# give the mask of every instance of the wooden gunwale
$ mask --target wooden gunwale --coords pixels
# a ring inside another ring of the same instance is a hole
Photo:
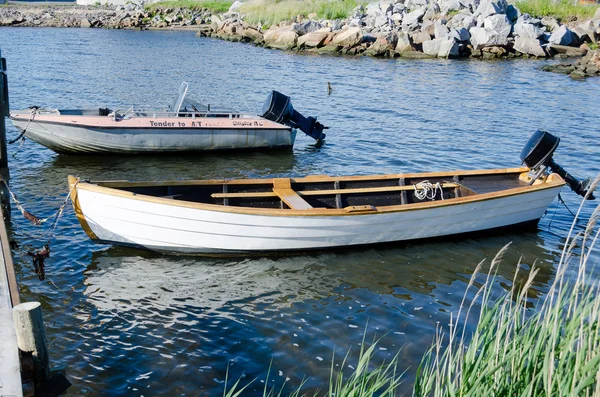
[[[411,191],[415,189],[415,185],[409,185],[407,186],[391,186],[367,188],[354,188],[340,189],[318,190],[314,190],[296,191],[296,193],[301,196],[316,196],[327,195],[350,194],[373,193],[379,193],[403,191]],[[210,197],[217,198],[252,198],[277,197],[278,195],[273,192],[251,192],[247,193],[213,193]],[[445,183],[440,186],[443,188],[453,188],[460,187],[460,184],[452,183]]]
[[[318,208],[303,210],[241,207],[181,201],[165,198],[143,195],[80,181],[74,190],[75,198],[79,189],[123,198],[159,204],[167,206],[173,206],[215,212],[263,216],[355,216],[418,210],[459,205],[468,203],[479,202],[517,195],[564,186],[565,182],[558,174],[551,174],[544,183],[534,185],[517,187],[499,191],[473,195],[450,199],[388,206],[377,207],[375,211],[363,212],[348,212],[343,208],[336,208],[328,209]],[[85,217],[77,200],[74,205],[80,219]],[[502,174],[501,170],[488,170],[486,175]],[[440,175],[445,176],[450,173],[433,173],[424,175]],[[466,175],[466,173],[454,172],[451,175]],[[273,180],[261,180],[262,185]],[[425,174],[407,174],[421,177]],[[470,176],[479,174],[467,171]],[[136,183],[132,186],[147,186],[143,185]],[[363,177],[370,180],[374,177]],[[515,169],[511,169],[509,173],[513,173]],[[173,183],[182,186],[178,182]],[[72,188],[73,183],[69,182]]]
[[[528,167],[520,167],[518,168],[511,168],[487,170],[465,170],[438,172],[410,173],[404,174],[390,174],[355,176],[329,176],[325,175],[296,178],[290,178],[292,183],[345,182],[387,180],[398,179],[402,178],[407,179],[421,178],[421,179],[445,177],[451,178],[454,176],[478,176],[506,174],[519,174],[530,171]],[[114,181],[90,181],[89,183],[103,187],[118,188],[153,186],[157,187],[166,186],[184,186],[207,185],[251,185],[256,184],[265,185],[272,184],[273,179],[258,179],[237,179],[231,180],[223,179],[203,180],[139,181],[116,180]]]

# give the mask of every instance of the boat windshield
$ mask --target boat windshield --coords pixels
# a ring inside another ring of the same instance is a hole
[[[171,112],[179,113],[186,96],[188,89],[188,83],[183,81],[178,91],[177,97],[175,99],[170,108]]]

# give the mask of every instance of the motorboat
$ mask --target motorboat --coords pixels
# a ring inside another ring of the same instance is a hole
[[[172,104],[164,109],[144,109],[133,106],[123,110],[114,110],[107,108],[66,110],[33,108],[10,112],[10,118],[21,135],[62,154],[120,154],[184,152],[226,150],[251,150],[292,148],[298,128],[321,144],[325,138],[324,126],[312,117],[304,117],[293,108],[290,98],[276,91],[270,93],[265,103],[262,117],[230,111],[219,111],[187,99],[188,84],[183,82]]]

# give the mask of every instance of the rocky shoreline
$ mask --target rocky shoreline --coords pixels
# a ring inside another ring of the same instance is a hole
[[[166,8],[147,9],[141,4],[132,3],[120,6],[36,6],[26,5],[6,6],[0,7],[0,26],[108,28],[121,29],[197,29],[199,36],[215,37],[226,40],[245,42],[274,49],[313,52],[321,54],[366,55],[377,57],[434,58],[458,58],[463,57],[494,58],[530,57],[535,58],[585,56],[595,61],[591,54],[596,53],[600,36],[600,7],[592,19],[562,24],[554,18],[533,18],[505,0],[395,0],[378,2],[356,7],[348,18],[341,20],[318,20],[316,14],[279,23],[266,30],[245,22],[240,10],[241,3],[236,1],[225,14],[215,14],[208,9]],[[575,64],[569,72],[574,79],[598,74],[593,64],[582,68]]]

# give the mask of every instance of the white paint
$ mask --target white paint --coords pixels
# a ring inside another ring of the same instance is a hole
[[[406,211],[335,216],[308,216],[254,215],[219,211],[225,207],[215,205],[213,210],[200,209],[147,201],[86,190],[80,184],[77,190],[80,206],[91,229],[101,240],[118,244],[130,244],[160,251],[196,253],[217,253],[243,251],[297,250],[336,247],[418,239],[457,234],[506,226],[539,219],[560,190],[560,186],[516,195],[458,204]]]

